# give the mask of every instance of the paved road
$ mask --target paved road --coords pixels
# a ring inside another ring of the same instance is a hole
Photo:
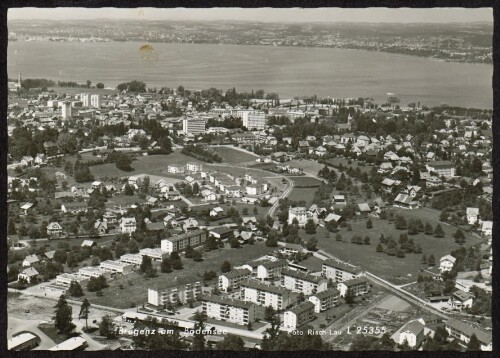
[[[279,199],[282,199],[286,197],[290,194],[293,189],[294,185],[293,181],[286,177],[283,177],[288,181],[289,185],[281,195],[277,201],[273,204],[268,213],[270,215],[269,216],[273,217],[275,212],[279,205]]]

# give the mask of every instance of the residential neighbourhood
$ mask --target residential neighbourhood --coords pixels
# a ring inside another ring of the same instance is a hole
[[[416,350],[492,351],[493,237],[495,233],[492,206],[493,174],[492,163],[493,111],[447,105],[431,106],[419,101],[406,103],[391,92],[382,102],[363,95],[351,98],[310,95],[284,96],[258,89],[185,88],[181,85],[155,86],[132,78],[111,87],[90,81],[79,83],[30,78],[17,73],[9,82],[7,117],[9,148],[7,156],[7,272],[9,325],[16,327],[8,336],[11,349],[92,350],[201,350],[208,349],[275,350],[285,341],[292,349],[405,351]],[[155,61],[154,45],[140,47],[141,61]],[[135,334],[140,330],[165,330],[169,335],[153,336]]]

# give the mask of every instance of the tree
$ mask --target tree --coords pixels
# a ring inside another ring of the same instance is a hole
[[[344,299],[347,304],[352,304],[354,301],[354,297],[355,297],[353,293],[351,288],[348,288],[345,294]]]
[[[75,297],[80,297],[84,295],[81,285],[77,282],[76,281],[72,281],[68,289],[68,292],[70,296]]]
[[[202,261],[202,255],[201,251],[197,250],[196,249],[193,253],[192,257],[194,261]]]
[[[195,332],[193,336],[193,347],[192,345],[193,350],[198,351],[204,351],[205,349],[205,335],[203,332],[205,328],[205,323],[207,319],[207,315],[203,312],[197,311],[194,316],[195,323],[194,328]]]
[[[99,331],[100,335],[106,337],[107,339],[111,339],[116,337],[116,330],[115,325],[111,316],[110,315],[106,315],[104,316],[103,316],[99,325]]]
[[[364,244],[366,245],[370,245],[370,237],[368,236],[367,235],[364,239]]]
[[[72,331],[75,326],[72,322],[72,307],[68,305],[64,295],[61,295],[55,307],[56,308],[54,322],[55,320],[55,326],[59,332],[64,334],[68,334]]]
[[[104,84],[99,82],[99,83],[96,84],[96,88],[99,89],[103,89],[104,88]]]
[[[433,255],[430,255],[427,260],[427,264],[430,266],[434,266],[435,264],[435,259]]]
[[[223,262],[221,266],[221,271],[222,273],[226,273],[231,271],[232,267],[230,262],[226,260],[226,261]]]
[[[317,249],[317,245],[318,241],[315,237],[311,238],[306,242],[306,249],[310,251],[316,251]]]
[[[473,333],[468,344],[467,345],[467,351],[479,351],[481,350],[480,343],[476,335]]]
[[[440,224],[437,224],[435,229],[434,232],[434,236],[440,238],[445,236],[445,234]]]
[[[185,250],[185,257],[188,258],[192,258],[194,251],[195,251],[192,246],[188,245]]]
[[[151,257],[145,255],[142,257],[142,261],[140,266],[140,270],[143,274],[144,273],[151,271],[153,267],[152,266],[152,261]]]
[[[432,226],[428,223],[426,223],[425,226],[424,231],[426,235],[433,235],[433,230]]]
[[[462,230],[458,229],[453,236],[455,239],[456,243],[457,243],[461,244],[465,242],[465,236]]]
[[[305,227],[305,232],[308,234],[315,234],[316,232],[316,226],[313,220],[311,219],[309,219],[306,224]]]
[[[336,241],[341,241],[339,242],[343,241],[342,235],[339,233],[337,233],[336,236]]]
[[[407,224],[406,220],[403,216],[397,215],[395,218],[395,225],[396,229],[400,230],[404,230],[407,229]]]
[[[427,264],[427,259],[425,254],[423,254],[421,261],[422,264]]]
[[[8,223],[8,227],[7,231],[8,235],[13,235],[17,234],[16,229],[15,223],[13,219],[11,218],[9,218]]]
[[[86,330],[88,330],[88,318],[90,311],[90,306],[91,306],[88,300],[86,299],[84,299],[82,303],[79,315],[79,318],[85,318],[86,326]]]
[[[384,249],[381,243],[379,243],[376,248],[376,252],[383,252],[384,250]]]
[[[229,334],[225,336],[223,341],[217,343],[216,348],[219,350],[242,351],[244,350],[244,342],[241,337],[234,335]]]
[[[371,229],[373,228],[373,224],[371,220],[372,219],[368,219],[366,222],[366,227],[367,229]]]
[[[172,266],[171,262],[169,258],[165,257],[166,258],[163,258],[161,265],[161,272],[165,273],[169,273],[172,272]]]

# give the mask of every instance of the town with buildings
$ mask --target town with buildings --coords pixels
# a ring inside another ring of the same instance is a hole
[[[133,77],[113,88],[101,82],[63,82],[10,73],[7,113],[7,274],[8,350],[179,350],[288,351],[292,350],[475,351],[492,351],[493,229],[492,110],[403,102],[391,93],[383,104],[369,98],[305,97],[283,98],[262,88],[240,93],[237,88],[195,90],[182,86],[154,88]]]
[[[451,108],[427,108],[419,104],[374,104],[365,99],[290,100],[266,97],[249,99],[233,90],[191,92],[183,88],[163,89],[159,92],[103,91],[91,86],[71,95],[64,89],[25,88],[23,76],[11,84],[8,113],[10,146],[8,169],[9,226],[8,285],[23,296],[82,299],[123,312],[115,320],[115,327],[147,323],[150,318],[195,325],[195,311],[204,312],[209,325],[219,330],[226,328],[244,340],[245,347],[258,348],[268,329],[289,333],[307,326],[317,330],[364,325],[374,343],[386,333],[394,349],[421,349],[434,343],[436,333],[445,335],[455,349],[465,349],[474,334],[482,350],[491,349],[491,323],[492,223],[491,112]],[[372,307],[385,307],[388,299],[402,307],[402,312],[389,307],[376,319],[350,319],[353,310],[373,315]],[[337,349],[347,349],[358,341],[342,334],[322,338]],[[407,321],[386,319],[415,307],[421,315]],[[220,336],[207,335],[207,342],[216,347]],[[382,259],[389,267],[376,264]]]

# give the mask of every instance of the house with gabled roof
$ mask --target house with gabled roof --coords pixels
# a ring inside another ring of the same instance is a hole
[[[25,267],[29,267],[39,262],[41,262],[36,254],[33,254],[31,255],[26,256],[22,263],[22,266]]]

